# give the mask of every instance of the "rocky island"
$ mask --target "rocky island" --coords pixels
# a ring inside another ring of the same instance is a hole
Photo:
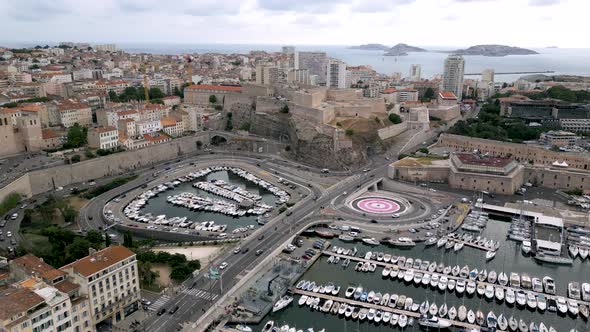
[[[408,55],[409,52],[427,52],[427,50],[417,47],[408,45],[406,44],[400,43],[387,50],[389,51],[387,51],[384,55],[389,56],[404,56]]]
[[[351,49],[370,50],[373,50],[386,51],[390,49],[390,47],[385,45],[379,44],[363,44],[365,45],[355,46],[348,47]]]
[[[466,49],[462,49],[456,50],[450,53],[461,55],[479,55],[486,56],[501,57],[509,55],[525,55],[540,54],[533,50],[526,49],[522,48],[502,45],[476,45],[470,47]]]

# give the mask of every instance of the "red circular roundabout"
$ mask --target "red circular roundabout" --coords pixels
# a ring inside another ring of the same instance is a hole
[[[374,214],[390,214],[397,213],[403,210],[403,205],[395,200],[389,198],[379,197],[363,197],[353,201],[352,206],[356,209],[363,212]]]

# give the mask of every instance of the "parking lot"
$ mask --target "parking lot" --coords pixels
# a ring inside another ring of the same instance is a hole
[[[56,157],[50,157],[42,153],[38,153],[34,154],[22,154],[17,156],[0,159],[0,186],[4,186],[8,183],[19,177],[25,172],[37,169],[62,165],[64,162],[62,158]]]

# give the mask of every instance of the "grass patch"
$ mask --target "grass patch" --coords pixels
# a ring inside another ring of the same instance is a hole
[[[4,215],[5,214],[9,211],[17,206],[19,202],[21,197],[20,194],[16,193],[12,193],[5,197],[4,199],[0,204],[0,215]]]
[[[23,245],[28,252],[31,252],[37,256],[41,257],[52,251],[52,246],[47,237],[39,234],[28,232],[22,232],[21,234],[26,240]]]

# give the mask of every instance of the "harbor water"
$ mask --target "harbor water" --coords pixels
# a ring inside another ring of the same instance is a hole
[[[199,181],[222,180],[228,183],[245,189],[250,192],[261,196],[264,203],[274,206],[276,197],[266,190],[228,171],[213,172],[197,180],[183,183],[171,190],[163,192],[149,200],[148,204],[142,209],[142,213],[150,213],[155,216],[165,214],[168,219],[172,217],[187,217],[189,221],[197,222],[214,221],[216,225],[227,225],[226,233],[230,233],[234,229],[251,225],[258,226],[257,221],[258,216],[252,215],[248,216],[236,217],[213,212],[191,210],[181,206],[176,206],[166,202],[167,196],[179,194],[184,192],[196,194],[205,197],[209,197],[234,203],[233,201],[193,187],[191,183]]]
[[[590,327],[581,317],[563,316],[553,312],[540,312],[497,301],[494,297],[491,301],[476,294],[470,295],[436,289],[429,286],[410,284],[398,279],[384,279],[381,274],[382,268],[378,267],[374,273],[357,272],[354,268],[357,263],[353,262],[346,269],[340,264],[329,264],[327,260],[329,256],[324,255],[303,275],[302,279],[314,281],[318,284],[327,284],[331,282],[342,288],[338,296],[344,298],[344,291],[350,285],[362,285],[365,291],[373,290],[377,292],[402,295],[413,298],[414,302],[420,303],[427,300],[440,306],[444,303],[457,309],[461,304],[474,311],[481,310],[485,315],[492,310],[498,317],[502,312],[508,319],[511,315],[518,320],[522,319],[529,324],[533,321],[537,324],[543,322],[547,327],[552,326],[559,332],[575,328],[579,331],[590,331]],[[465,246],[459,253],[434,246],[425,247],[422,243],[410,249],[400,249],[382,245],[374,247],[359,243],[346,243],[336,239],[332,241],[332,245],[347,248],[356,247],[359,252],[356,257],[363,257],[367,251],[389,253],[393,255],[431,261],[442,262],[447,265],[481,269],[494,270],[499,274],[502,270],[510,276],[510,272],[525,273],[532,277],[542,278],[547,275],[555,279],[558,295],[567,296],[567,282],[574,281],[584,282],[590,279],[590,261],[575,260],[572,266],[562,266],[537,263],[531,256],[523,256],[519,243],[505,239],[510,223],[490,219],[482,235],[488,239],[499,240],[501,245],[494,259],[486,263],[485,251]],[[298,306],[299,295],[296,295],[292,304],[285,309],[265,317],[259,326],[253,327],[254,331],[260,331],[266,321],[271,320],[280,325],[287,324],[304,330],[310,327],[317,331],[323,328],[327,331],[384,331],[393,329],[390,325],[377,325],[371,322],[346,319],[341,316],[313,311],[307,306]],[[413,326],[408,326],[403,330],[414,331],[421,330],[416,320]]]

